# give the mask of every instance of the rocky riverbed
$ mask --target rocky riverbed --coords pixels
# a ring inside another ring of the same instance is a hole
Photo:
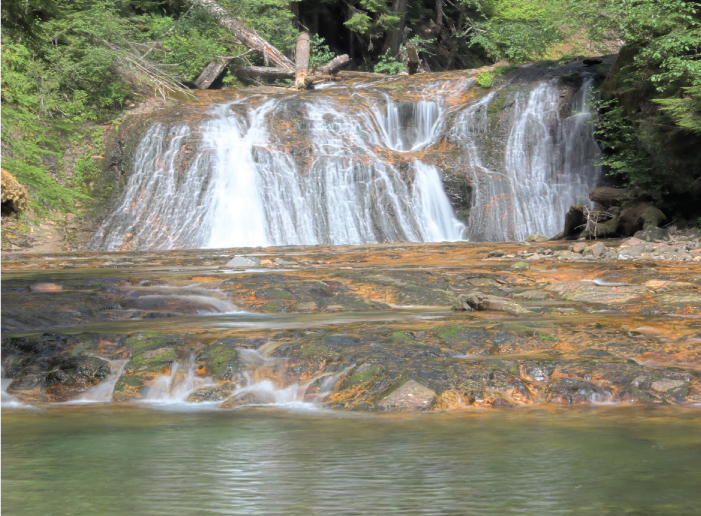
[[[670,241],[532,242],[517,244],[395,244],[391,245],[109,253],[18,254],[6,256],[2,265],[2,362],[6,394],[25,404],[41,404],[76,400],[129,403],[144,401],[208,403],[223,410],[253,404],[308,403],[335,409],[394,411],[438,410],[542,404],[629,403],[701,404],[701,276],[699,240],[694,235],[677,233]]]

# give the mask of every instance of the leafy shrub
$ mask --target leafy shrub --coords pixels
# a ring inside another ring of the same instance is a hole
[[[329,46],[324,44],[325,42],[324,38],[322,38],[315,34],[310,39],[310,60],[309,64],[311,68],[324,65],[330,61],[335,57],[335,53],[330,50]]]
[[[494,84],[495,77],[493,73],[487,71],[479,72],[475,79],[479,86],[486,88],[491,88]]]
[[[392,75],[395,75],[400,73],[406,71],[406,65],[400,62],[394,57],[390,53],[390,48],[381,57],[378,63],[374,67],[374,73],[384,73]]]

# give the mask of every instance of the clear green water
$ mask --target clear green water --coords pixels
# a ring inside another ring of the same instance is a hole
[[[275,515],[397,514],[416,515],[701,515],[701,409],[594,407],[578,410],[477,410],[464,413],[397,416],[274,411],[254,409],[235,411],[194,411],[112,406],[64,407],[54,409],[2,411],[2,510],[6,515],[204,515],[208,514]]]

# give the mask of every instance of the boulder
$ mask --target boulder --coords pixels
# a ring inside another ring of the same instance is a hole
[[[582,254],[587,248],[589,246],[584,242],[578,242],[572,246],[571,251],[574,253]]]
[[[378,408],[386,410],[426,410],[430,408],[437,395],[435,391],[414,380],[409,380],[377,404]]]
[[[605,253],[607,249],[605,245],[601,242],[598,242],[593,245],[590,248],[591,253],[594,257],[598,258],[605,254]]]
[[[521,261],[514,263],[510,268],[517,271],[525,271],[530,270],[530,266],[528,263]]]
[[[669,233],[665,229],[658,227],[652,226],[648,226],[648,227],[635,233],[634,238],[640,241],[654,242],[655,241],[669,241],[670,237]]]
[[[469,311],[473,310],[480,311],[490,310],[497,311],[502,311],[514,315],[527,315],[535,313],[519,304],[504,298],[485,294],[479,291],[473,291],[458,296],[455,305],[455,310],[464,310]]]
[[[260,261],[257,257],[236,255],[228,262],[226,264],[227,267],[243,267],[241,268],[250,267],[256,267],[260,266]]]
[[[564,228],[563,233],[564,238],[573,237],[581,233],[582,229],[586,222],[586,218],[584,214],[584,206],[578,205],[572,205],[565,216]]]
[[[532,234],[527,237],[525,241],[528,242],[544,242],[550,240],[545,235],[539,234]]]
[[[644,202],[634,202],[623,207],[620,214],[618,231],[624,236],[633,236],[636,232],[651,226],[661,226],[667,219],[663,212],[656,208]]]
[[[487,256],[490,258],[495,257],[501,257],[505,256],[505,252],[501,250],[497,249],[497,250],[490,251]]]

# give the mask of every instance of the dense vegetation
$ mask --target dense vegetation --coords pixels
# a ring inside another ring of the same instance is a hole
[[[220,0],[219,4],[289,56],[300,29],[312,32],[312,66],[323,64],[337,54],[348,53],[356,69],[397,74],[405,69],[407,43],[416,45],[425,68],[432,71],[479,66],[502,60],[514,63],[543,58],[564,58],[579,54],[608,53],[624,44],[613,75],[605,84],[597,135],[607,151],[604,160],[618,183],[634,185],[666,195],[683,217],[693,217],[699,209],[680,209],[693,188],[700,169],[698,147],[701,130],[701,79],[699,3],[676,0],[302,0]],[[91,194],[90,183],[100,172],[98,165],[104,123],[117,122],[123,109],[146,96],[187,90],[210,60],[237,55],[230,63],[264,65],[263,57],[247,51],[208,12],[185,0],[9,0],[2,3],[2,115],[3,166],[31,189],[33,211],[69,210]],[[218,84],[237,84],[239,80],[227,74]]]

